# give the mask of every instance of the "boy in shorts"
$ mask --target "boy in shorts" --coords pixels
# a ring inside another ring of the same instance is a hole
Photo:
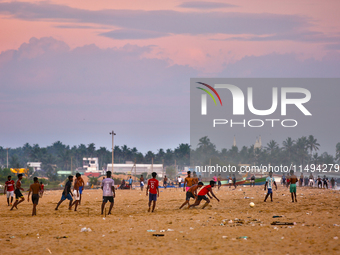
[[[14,187],[15,183],[12,179],[11,181],[11,176],[8,176],[8,180],[5,183],[4,194],[6,194],[7,198],[7,200],[8,206],[12,205],[13,201],[14,193]],[[11,202],[9,198],[11,197]]]
[[[55,209],[56,210],[57,210],[61,203],[67,199],[70,201],[69,204],[69,210],[71,210],[72,206],[73,199],[72,196],[71,188],[73,180],[73,176],[69,176],[68,179],[67,184],[66,182],[65,187],[62,193],[62,195],[61,199],[58,203]]]
[[[269,171],[269,175],[266,179],[266,181],[264,189],[265,191],[268,186],[268,191],[264,200],[265,203],[267,199],[270,194],[271,202],[273,202],[272,194],[273,196],[272,187],[274,183],[275,186],[277,191],[277,185],[274,178],[272,177],[273,173],[272,170],[270,173]]]
[[[200,182],[198,184],[194,184],[186,193],[186,201],[181,205],[179,209],[180,209],[187,204],[188,204],[188,207],[190,207],[189,201],[191,197],[192,198],[196,200],[197,198],[197,189],[202,187],[204,183]]]
[[[34,177],[34,183],[30,185],[29,193],[28,194],[28,203],[30,199],[29,198],[32,191],[32,201],[33,205],[32,216],[36,215],[36,206],[38,205],[39,199],[39,194],[41,190],[41,185],[40,185],[37,177]]]
[[[156,205],[157,197],[159,197],[159,187],[158,189],[159,183],[157,179],[156,180],[157,173],[155,172],[153,172],[152,175],[153,178],[149,179],[148,182],[146,191],[146,195],[148,195],[148,191],[150,190],[149,195],[149,201],[148,205],[149,207],[148,212],[150,212],[151,207],[151,203],[153,203],[152,211],[153,213]]]
[[[23,195],[22,195],[21,191],[25,191],[23,190],[25,189],[21,188],[21,181],[23,177],[23,175],[22,174],[18,174],[18,179],[16,183],[16,188],[14,192],[16,197],[16,201],[15,202],[10,210],[14,210],[13,209],[15,206],[18,210],[17,205],[21,203],[25,200]],[[21,199],[19,202],[19,198]]]
[[[298,178],[294,175],[294,171],[292,169],[290,172],[289,182],[290,184],[290,190],[292,201],[293,202],[294,202],[294,198],[295,198],[295,202],[297,202],[296,195],[296,183],[298,182]]]
[[[197,206],[200,204],[201,200],[205,200],[207,202],[203,205],[202,209],[203,209],[210,203],[210,199],[212,199],[212,198],[209,193],[219,202],[220,200],[216,197],[212,191],[212,187],[214,187],[215,183],[215,181],[210,181],[210,185],[207,185],[202,188],[198,194],[197,198],[194,204],[190,205],[189,206],[188,208],[192,207]],[[209,197],[208,199],[206,196],[207,194]]]
[[[109,210],[108,215],[110,215],[114,204],[115,192],[114,181],[111,177],[111,171],[108,171],[106,172],[107,178],[103,179],[101,186],[101,188],[103,191],[103,200],[101,208],[101,213],[103,216],[103,213],[105,206],[107,202],[110,202],[110,206]]]

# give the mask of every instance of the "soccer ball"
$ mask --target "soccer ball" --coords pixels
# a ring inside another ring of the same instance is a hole
[[[252,209],[255,205],[252,201],[249,205]]]

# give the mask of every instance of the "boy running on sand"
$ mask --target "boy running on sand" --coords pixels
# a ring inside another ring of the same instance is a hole
[[[30,187],[28,195],[28,203],[30,199],[29,198],[32,191],[32,201],[33,205],[32,216],[36,215],[36,207],[38,204],[40,195],[39,194],[41,190],[41,185],[40,185],[37,177],[34,177],[34,183],[30,185]]]
[[[73,180],[73,176],[68,176],[68,180],[62,193],[62,195],[61,199],[58,203],[55,209],[56,210],[57,210],[61,203],[67,199],[70,201],[69,204],[69,210],[71,210],[73,200],[72,196],[71,188]]]
[[[11,209],[9,210],[13,210],[13,209],[15,206],[18,210],[17,205],[21,203],[25,200],[23,195],[22,195],[21,191],[25,191],[23,190],[25,189],[21,188],[21,181],[23,177],[23,175],[22,174],[18,174],[18,179],[16,183],[16,188],[14,192],[16,196],[16,200]],[[19,202],[19,198],[21,199]]]
[[[270,194],[271,202],[273,202],[272,194],[273,195],[272,189],[272,185],[274,184],[276,188],[277,191],[277,185],[274,178],[272,177],[273,173],[274,172],[269,172],[269,175],[266,179],[266,181],[264,189],[265,191],[268,186],[268,191],[264,200],[265,203],[267,199]]]
[[[183,187],[183,191],[188,191],[193,184],[193,178],[191,176],[191,171],[189,171],[187,172],[188,176],[185,178]]]
[[[190,206],[189,202],[190,198],[194,198],[196,201],[197,197],[197,189],[202,187],[204,183],[200,182],[198,184],[194,184],[186,193],[186,201],[181,205],[179,209],[180,209],[187,204],[189,208]]]
[[[79,178],[77,177],[77,173],[76,175],[77,179],[78,179],[79,185],[79,192],[80,196],[79,201],[79,205],[81,205],[82,195],[83,192],[85,187],[85,183],[83,179],[79,173]]]
[[[294,201],[294,196],[295,198],[295,202],[297,202],[296,195],[296,183],[298,182],[298,178],[294,175],[294,171],[292,170],[290,170],[289,182],[290,186],[290,190],[292,201],[293,203]]]
[[[114,181],[111,177],[111,171],[108,171],[106,172],[107,178],[103,179],[101,186],[101,188],[103,191],[103,200],[101,208],[101,213],[103,216],[103,213],[105,206],[108,201],[110,202],[110,206],[109,210],[108,215],[110,215],[114,204],[115,192]]]
[[[189,206],[188,208],[192,207],[197,206],[200,204],[201,200],[205,200],[207,202],[203,205],[202,209],[204,209],[210,202],[209,198],[212,199],[212,198],[209,193],[219,202],[220,201],[214,194],[212,190],[212,187],[214,187],[215,183],[214,181],[210,181],[210,185],[207,185],[202,188],[198,194],[198,196],[194,204],[190,205]],[[208,199],[206,196],[207,194],[209,197]]]
[[[8,180],[5,182],[4,193],[5,195],[6,193],[8,206],[12,205],[14,194],[14,187],[15,183],[12,179],[11,181],[11,176],[8,176]],[[11,197],[11,202],[9,198]]]
[[[148,195],[148,191],[150,190],[149,195],[149,201],[148,205],[149,207],[148,212],[150,212],[151,204],[152,201],[153,203],[152,211],[153,213],[156,205],[157,197],[159,197],[159,183],[157,179],[156,180],[157,173],[155,172],[153,172],[152,175],[153,178],[149,179],[146,191],[146,195]]]
[[[165,188],[166,190],[168,179],[166,176],[166,174],[163,181],[164,190]]]

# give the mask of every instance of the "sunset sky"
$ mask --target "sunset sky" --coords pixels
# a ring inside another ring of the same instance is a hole
[[[339,77],[340,59],[340,1],[335,0],[263,1],[171,1],[147,0],[123,1],[119,0],[27,1],[0,1],[0,146],[7,147],[21,146],[27,142],[44,146],[49,145],[58,140],[70,145],[94,143],[98,146],[112,147],[109,133],[113,128],[117,134],[115,138],[117,145],[125,144],[144,152],[161,148],[175,148],[180,143],[189,143],[189,82],[191,77]],[[231,148],[233,134],[226,147]],[[269,142],[262,133],[262,142]]]

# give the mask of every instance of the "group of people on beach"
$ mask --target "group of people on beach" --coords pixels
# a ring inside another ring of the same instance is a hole
[[[333,177],[331,179],[330,181],[325,174],[323,177],[319,176],[318,176],[314,178],[313,174],[311,173],[309,177],[305,176],[301,173],[300,177],[298,179],[298,183],[300,187],[305,186],[315,187],[319,188],[323,188],[328,189],[330,185],[334,190],[335,186],[336,179]],[[285,176],[285,174],[284,173],[281,179],[281,184],[284,186],[288,186],[289,184],[289,176]]]
[[[206,208],[210,203],[210,199],[215,198],[218,202],[220,201],[213,192],[212,188],[215,187],[217,181],[218,186],[218,190],[221,186],[221,176],[216,177],[205,186],[195,172],[191,175],[191,171],[188,171],[183,183],[183,191],[186,192],[186,197],[184,203],[178,208],[181,209],[186,206],[190,208],[200,205],[201,201],[205,199],[205,203],[202,208],[202,209]],[[66,200],[69,200],[68,208],[70,211],[74,205],[74,211],[76,211],[81,202],[81,198],[85,185],[84,181],[78,172],[74,181],[74,176],[69,176],[62,192],[61,198],[54,210],[58,210],[59,206]],[[12,205],[11,209],[15,208],[18,209],[18,205],[24,201],[25,199],[21,192],[23,190],[21,181],[23,177],[23,174],[18,174],[18,179],[15,183],[8,175],[8,181],[6,181],[4,191],[7,195],[7,200],[8,206]],[[106,175],[101,184],[101,188],[103,192],[103,197],[101,207],[101,214],[103,214],[107,202],[110,202],[108,215],[110,215],[114,204],[115,192],[114,179],[113,181],[111,171],[107,171]],[[158,173],[152,172],[152,178],[147,180],[146,195],[149,196],[148,209],[149,212],[154,212],[159,194],[159,182],[156,178]],[[44,187],[41,181],[39,184],[38,177],[33,177],[34,183],[30,185],[27,201],[30,202],[30,195],[33,205],[32,216],[36,215],[36,210],[39,200],[43,195]],[[292,202],[297,202],[296,193],[296,187],[299,182],[299,178],[295,176],[294,172],[292,169],[289,176],[283,182],[283,184],[289,186],[292,200]],[[275,187],[277,191],[277,185],[272,171],[266,179],[264,190],[268,190],[263,202],[267,202],[268,196],[273,202],[273,187]],[[144,178],[141,174],[140,181],[141,192],[143,191],[144,183]],[[236,178],[233,176],[233,183],[236,189]],[[167,180],[165,175],[163,182],[165,188]],[[17,200],[12,204],[14,193]],[[194,199],[194,203],[189,203],[191,198]],[[318,177],[318,182],[322,181],[320,177]]]

